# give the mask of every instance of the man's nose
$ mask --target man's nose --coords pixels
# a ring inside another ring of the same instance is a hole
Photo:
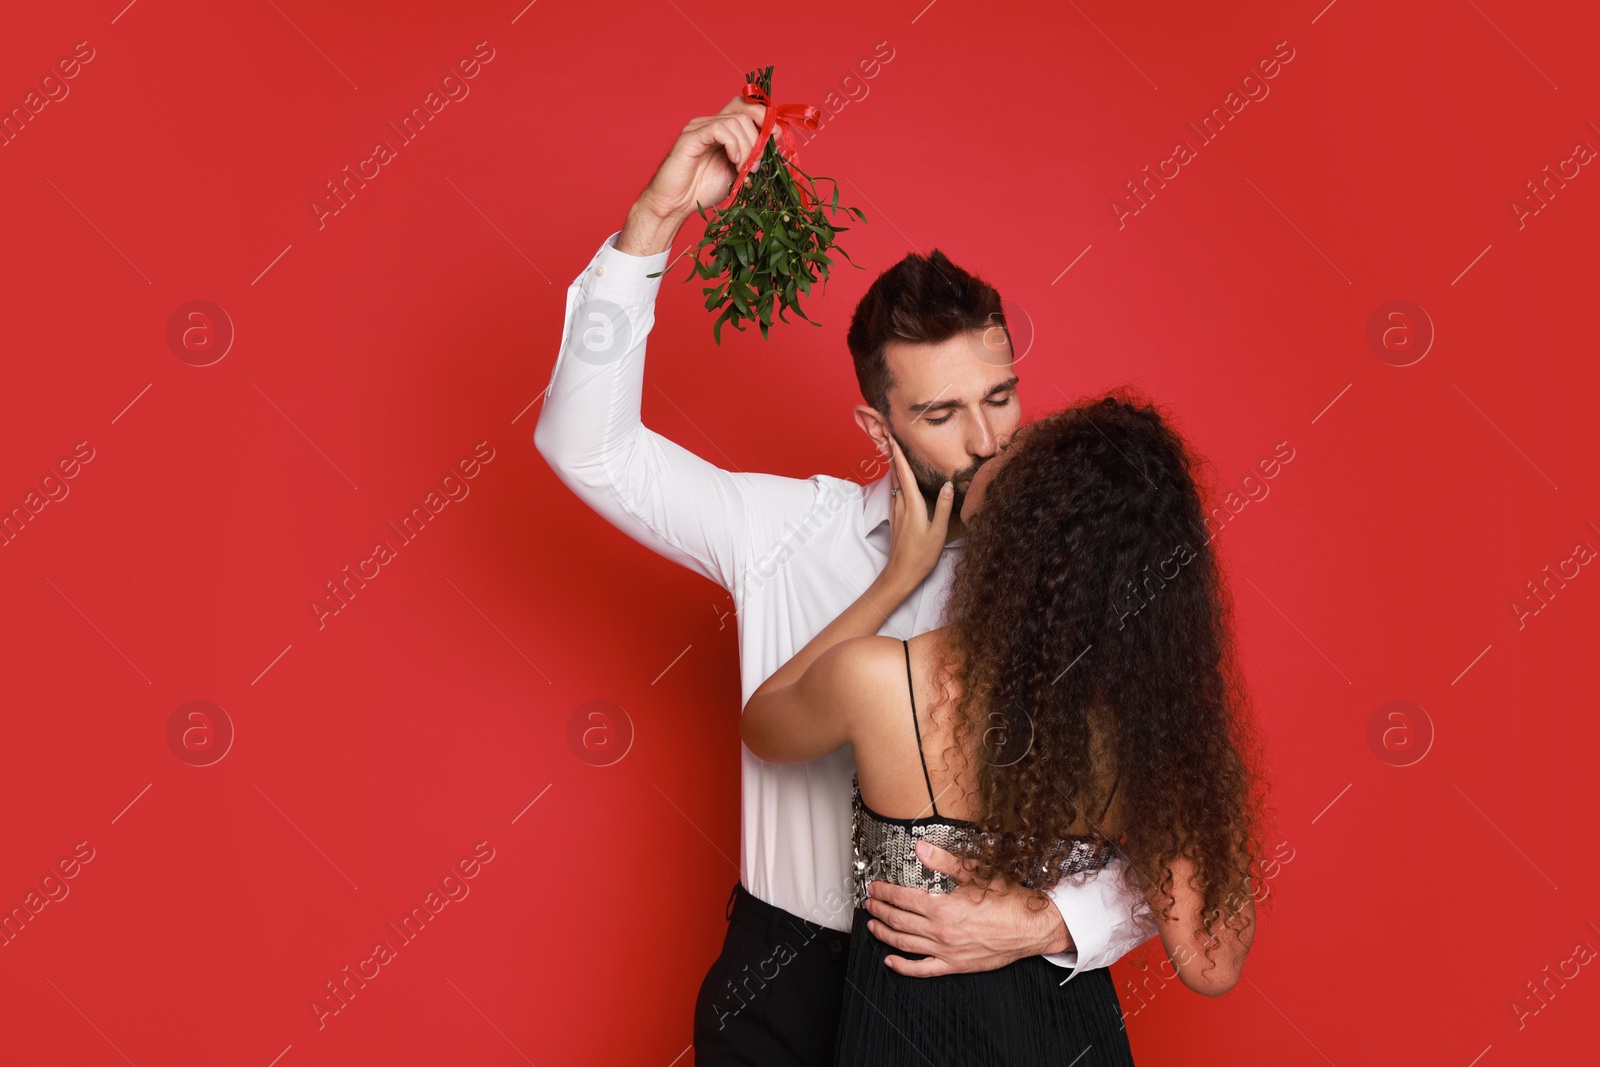
[[[998,450],[998,442],[991,425],[989,412],[980,408],[979,415],[968,423],[972,428],[966,443],[969,454],[979,461],[990,459]]]

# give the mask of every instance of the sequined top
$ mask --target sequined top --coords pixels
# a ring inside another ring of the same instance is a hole
[[[957,854],[975,844],[981,829],[976,822],[940,816],[923,753],[913,691],[911,695],[913,724],[933,816],[924,818],[901,819],[880,815],[862,802],[858,776],[852,779],[852,805],[853,895],[855,907],[865,906],[868,882],[878,880],[939,893],[952,892],[957,884],[951,876],[925,867],[914,850],[919,838]],[[1059,867],[1063,876],[1104,867],[1114,855],[1114,848],[1102,838],[1086,835],[1072,837],[1069,854]],[[908,645],[905,641],[908,690],[912,679]]]
[[[957,887],[952,876],[927,868],[916,854],[916,842],[921,839],[958,854],[976,841],[980,827],[971,821],[942,817],[898,819],[877,814],[862,802],[858,779],[853,780],[852,804],[853,895],[855,907],[865,906],[868,882],[876,880],[923,889],[933,893],[949,893]],[[1060,867],[1063,876],[1104,867],[1114,855],[1114,849],[1102,839],[1086,835],[1072,838],[1070,851]]]
[[[869,881],[880,880],[939,893],[951,892],[957,885],[951,876],[927,868],[916,855],[916,842],[921,839],[953,852],[967,848],[975,841],[978,827],[973,822],[945,818],[895,819],[880,815],[863,804],[858,779],[853,779],[852,812],[853,884],[855,907],[865,906]]]

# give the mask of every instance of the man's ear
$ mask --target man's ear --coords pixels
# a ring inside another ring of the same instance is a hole
[[[879,457],[887,459],[891,456],[889,426],[883,415],[874,408],[865,404],[857,404],[853,410],[855,420],[860,428],[872,439],[878,450]]]

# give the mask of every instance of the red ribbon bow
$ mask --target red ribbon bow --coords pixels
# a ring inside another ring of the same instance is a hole
[[[821,113],[817,106],[802,104],[773,105],[767,94],[756,83],[747,83],[743,89],[744,100],[766,106],[765,117],[755,147],[741,164],[726,199],[712,209],[720,211],[728,207],[742,186],[749,171],[761,157],[769,138],[776,132],[779,153],[799,189],[802,205],[809,209],[814,202],[805,183],[796,175],[792,163],[797,159],[798,147],[794,135],[795,128],[816,131],[819,125]]]

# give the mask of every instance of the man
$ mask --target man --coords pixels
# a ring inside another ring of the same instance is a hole
[[[720,113],[690,121],[626,218],[568,290],[563,340],[533,440],[560,479],[595,510],[638,541],[729,590],[737,606],[743,706],[755,689],[866,589],[888,561],[890,472],[865,486],[823,474],[804,479],[725,471],[641,425],[645,339],[654,322],[653,305],[672,239],[697,206],[724,200],[740,161],[754,149],[765,108],[736,97]],[[694,1030],[696,1063],[829,1064],[842,1001],[851,917],[851,754],[848,748],[810,764],[766,764],[742,747],[741,883],[733,887],[725,945],[698,992]],[[998,293],[936,252],[908,257],[875,281],[856,311],[847,337],[864,399],[854,418],[887,459],[892,435],[912,467],[930,512],[946,478],[955,486],[947,543],[936,568],[912,596],[890,613],[879,633],[909,638],[939,625],[953,565],[962,547],[961,503],[973,475],[1021,423],[1016,374]],[[887,944],[925,959],[890,958],[895,970],[916,977],[991,969],[1037,954],[1061,966],[1064,981],[1077,970],[1106,966],[1157,932],[1143,903],[1122,892],[1115,865],[1084,886],[1063,885],[1049,895],[1056,907],[1029,908],[1030,891],[1010,885],[938,895],[876,882],[870,909]],[[923,862],[961,877],[955,857],[931,847]]]

